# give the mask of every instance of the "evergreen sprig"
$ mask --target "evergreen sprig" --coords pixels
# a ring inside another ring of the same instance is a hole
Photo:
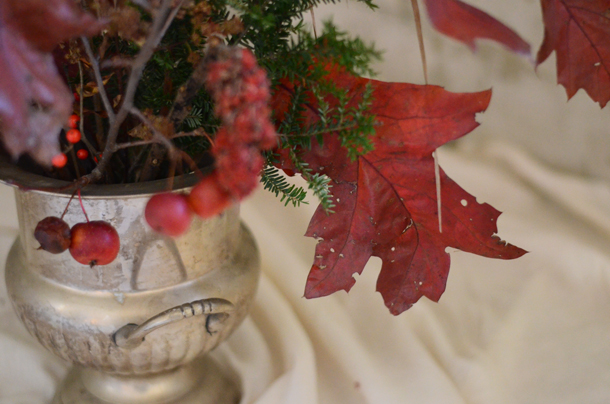
[[[318,198],[322,207],[327,214],[331,214],[335,212],[331,209],[336,206],[333,201],[333,196],[330,189],[333,186],[329,184],[331,180],[327,175],[316,173],[312,173],[313,170],[309,167],[309,164],[302,159],[293,148],[288,150],[292,162],[296,169],[307,182],[308,184],[308,189],[312,191],[313,195]]]
[[[301,187],[289,183],[276,167],[269,165],[264,169],[261,177],[261,181],[264,185],[264,189],[269,190],[277,196],[281,195],[281,200],[285,206],[290,203],[297,208],[301,203],[308,204],[304,200],[306,196],[306,191]]]
[[[329,134],[338,137],[352,159],[373,149],[371,138],[375,129],[375,118],[370,112],[372,90],[369,86],[356,104],[349,89],[339,87],[333,83],[334,66],[347,74],[372,76],[371,63],[381,57],[374,47],[340,30],[330,21],[325,22],[319,36],[314,36],[303,19],[314,6],[338,2],[333,0],[196,0],[168,29],[144,69],[134,100],[135,107],[162,119],[171,115],[179,88],[192,78],[199,60],[206,55],[209,33],[236,18],[243,28],[225,38],[229,44],[248,48],[253,51],[260,65],[264,67],[271,82],[272,91],[289,90],[290,106],[275,123],[280,137],[279,147],[289,150],[295,166],[307,182],[309,191],[319,198],[325,210],[331,213],[333,205],[329,178],[313,172],[299,154],[301,150],[310,148],[316,143],[323,147],[323,139]],[[220,123],[214,113],[215,105],[202,85],[200,90],[189,99],[187,114],[173,130],[177,132],[192,132],[203,127],[206,136],[182,136],[172,139],[176,147],[187,153],[195,163],[209,159],[209,151]],[[112,173],[114,182],[143,180],[141,174],[157,157],[165,158],[159,145],[144,144],[116,151],[111,165],[118,172]],[[297,206],[304,201],[306,189],[290,185],[273,165],[269,152],[261,180],[265,187],[281,197],[283,202]],[[139,52],[140,44],[116,37],[107,42],[100,36],[93,40],[94,50],[105,49],[107,59],[116,56],[128,60]],[[106,88],[111,99],[120,106],[121,97],[130,69],[105,67],[102,75],[110,78]],[[142,124],[136,120],[127,120],[118,133],[120,142],[139,142],[133,129]],[[166,161],[160,169],[146,174],[151,179],[167,175],[171,170]],[[85,100],[85,110],[98,111],[94,97]],[[106,121],[96,115],[96,120],[101,121],[97,132],[106,132]],[[377,8],[370,0],[359,0],[371,8]],[[140,9],[143,21],[152,17]],[[77,85],[78,77],[72,77],[71,86]],[[176,169],[191,169],[185,166]]]
[[[318,198],[327,213],[332,213],[333,203],[329,185],[330,179],[324,175],[314,174],[305,161],[300,158],[295,150],[311,148],[314,141],[321,145],[325,134],[332,133],[338,136],[352,159],[373,149],[371,138],[375,130],[375,118],[369,112],[372,96],[372,88],[368,86],[357,106],[351,105],[349,89],[341,88],[334,85],[327,65],[334,64],[349,74],[372,76],[371,62],[380,58],[380,53],[371,45],[366,44],[358,38],[351,38],[344,32],[336,28],[331,21],[325,22],[321,35],[316,38],[305,26],[303,15],[316,5],[336,1],[302,0],[282,0],[270,1],[228,0],[226,4],[231,5],[244,21],[245,30],[229,42],[250,48],[267,71],[275,91],[290,91],[290,106],[277,123],[281,147],[289,149],[296,168],[308,183],[308,189]],[[270,181],[269,173],[276,172],[269,161],[261,179],[266,188],[283,195],[282,201],[287,200],[286,190]],[[371,1],[364,1],[370,8],[376,8]],[[285,88],[284,82],[292,83],[290,89]],[[309,105],[313,97],[317,106]],[[308,119],[313,114],[317,119]]]

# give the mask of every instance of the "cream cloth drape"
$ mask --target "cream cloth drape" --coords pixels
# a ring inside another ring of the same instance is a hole
[[[302,236],[315,206],[285,207],[273,196],[261,190],[242,205],[242,216],[256,236],[262,254],[263,274],[253,312],[232,337],[212,354],[221,364],[234,370],[243,388],[243,404],[517,404],[607,404],[610,400],[610,184],[610,116],[580,93],[566,105],[564,89],[556,85],[552,59],[534,72],[528,61],[485,43],[474,56],[463,46],[432,32],[424,21],[431,81],[453,91],[474,91],[495,88],[489,110],[477,118],[482,124],[467,141],[440,151],[440,162],[449,176],[478,198],[505,212],[499,219],[500,236],[531,252],[514,262],[493,260],[451,250],[452,265],[446,293],[438,304],[423,300],[398,318],[390,315],[374,289],[381,262],[372,259],[351,292],[310,301],[302,298],[306,276],[312,261],[315,242]],[[29,337],[11,310],[2,276],[0,282],[0,404],[47,404],[68,368]],[[383,79],[422,83],[419,56],[408,1],[381,0],[381,10],[372,15],[355,1],[315,11],[318,23],[332,13],[340,27],[357,33],[386,50],[386,63],[376,66]],[[538,3],[470,0],[517,29],[536,49],[543,36]],[[0,186],[0,269],[18,230],[11,189]]]

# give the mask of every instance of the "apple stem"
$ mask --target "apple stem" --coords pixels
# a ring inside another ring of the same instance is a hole
[[[77,190],[79,202],[82,210],[85,216],[87,222],[89,222],[89,219],[84,207],[83,203],[82,202],[81,194],[80,189]]]
[[[63,220],[63,218],[67,212],[68,209],[77,191],[75,190],[72,194],[62,214],[60,218],[61,219]]]

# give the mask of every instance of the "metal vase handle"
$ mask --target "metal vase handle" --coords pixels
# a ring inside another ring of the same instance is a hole
[[[167,310],[152,317],[140,325],[134,324],[127,324],[114,333],[113,338],[116,345],[121,348],[132,349],[138,346],[144,341],[144,337],[153,331],[166,325],[177,322],[190,317],[201,315],[207,315],[206,324],[206,331],[211,335],[219,331],[219,327],[227,320],[229,316],[234,310],[234,305],[230,302],[224,299],[216,298],[209,298],[187,303]]]

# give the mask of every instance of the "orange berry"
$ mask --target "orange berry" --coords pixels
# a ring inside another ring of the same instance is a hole
[[[61,153],[52,158],[52,164],[54,167],[61,168],[65,166],[67,162],[68,159],[66,155],[67,154]]]
[[[70,129],[66,134],[66,138],[68,141],[69,142],[73,144],[78,143],[81,139],[81,134],[79,130],[75,129]]]
[[[68,122],[69,127],[73,129],[76,129],[80,120],[79,116],[75,114],[74,114],[69,117]]]
[[[78,149],[76,153],[77,157],[82,160],[86,159],[89,155],[89,152],[85,149]]]

